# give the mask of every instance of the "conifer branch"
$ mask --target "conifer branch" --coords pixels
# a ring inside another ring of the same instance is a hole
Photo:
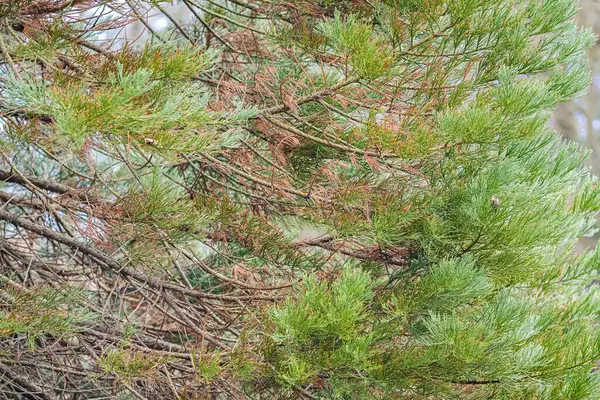
[[[0,154],[0,354],[0,397],[41,399],[94,398],[179,399],[195,395],[214,398],[408,398],[416,396],[495,399],[552,398],[595,399],[599,384],[595,370],[600,355],[599,300],[593,289],[600,263],[600,250],[574,253],[578,238],[590,234],[600,207],[600,189],[585,164],[585,152],[551,132],[546,122],[554,107],[583,93],[590,81],[583,57],[596,38],[571,20],[577,9],[574,0],[416,1],[341,1],[185,0],[179,5],[146,0],[119,2],[19,0],[1,3],[0,46],[7,74],[0,82]]]

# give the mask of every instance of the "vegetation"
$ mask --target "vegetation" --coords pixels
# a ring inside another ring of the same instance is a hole
[[[597,399],[600,380],[594,369],[600,359],[599,294],[594,284],[600,267],[600,248],[574,252],[578,238],[592,235],[600,203],[599,183],[584,164],[589,152],[560,138],[546,124],[554,107],[581,94],[591,82],[584,56],[596,38],[571,20],[578,9],[573,0],[298,0],[287,2],[260,0],[103,1],[18,0],[0,3],[0,105],[3,129],[0,135],[0,393],[10,399]],[[170,26],[159,31],[147,21],[161,15]],[[175,16],[172,6],[183,8],[185,17]]]

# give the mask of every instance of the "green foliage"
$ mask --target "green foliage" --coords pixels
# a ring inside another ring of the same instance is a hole
[[[302,385],[322,371],[329,371],[341,373],[354,370],[367,371],[375,367],[374,360],[375,354],[371,348],[374,338],[368,329],[369,315],[368,303],[373,297],[372,289],[373,283],[368,275],[358,269],[348,268],[342,272],[341,276],[329,286],[326,282],[319,282],[312,276],[306,277],[300,297],[295,300],[289,299],[283,307],[272,310],[271,315],[273,331],[270,335],[272,357],[276,370],[276,378],[286,385]]]
[[[102,356],[99,363],[104,372],[111,374],[124,381],[129,382],[137,378],[144,377],[149,377],[156,373],[158,368],[167,360],[142,352],[125,349],[114,349],[105,351]]]
[[[218,60],[216,52],[210,51],[203,53],[188,47],[147,47],[139,58],[132,60],[123,56],[123,62],[117,63],[115,69],[107,71],[101,85],[91,85],[85,82],[66,82],[59,87],[52,87],[33,80],[24,81],[11,76],[6,89],[12,103],[3,105],[8,110],[24,107],[39,115],[49,116],[55,121],[56,133],[53,137],[58,143],[80,148],[87,142],[108,140],[111,145],[123,144],[155,149],[164,156],[171,157],[178,152],[208,151],[236,139],[231,135],[222,138],[215,130],[216,126],[233,125],[254,115],[256,111],[243,107],[239,101],[235,110],[224,113],[217,113],[206,108],[211,96],[199,84],[189,83],[189,79],[208,69]]]
[[[134,229],[142,229],[147,228],[164,232],[169,240],[176,242],[192,238],[214,218],[210,209],[202,206],[201,202],[181,201],[190,195],[181,188],[166,178],[158,171],[154,171],[153,174],[143,179],[141,188],[132,188],[124,200],[124,221],[130,223]]]
[[[198,354],[192,359],[194,368],[196,372],[198,379],[204,382],[209,383],[213,380],[218,377],[221,370],[220,361],[221,363],[221,357],[219,353],[213,353],[211,354]]]
[[[127,53],[123,54],[122,61],[127,69],[133,72],[141,68],[151,70],[154,79],[173,83],[180,82],[185,82],[203,72],[209,70],[219,61],[219,53],[213,49],[209,49],[205,52],[201,52],[185,43],[181,44],[169,42],[160,46],[146,46],[140,54],[134,54],[133,57],[126,57]]]
[[[94,315],[85,309],[82,303],[82,297],[80,292],[69,288],[65,288],[61,290],[42,289],[31,291],[6,291],[5,293],[11,297],[10,309],[0,309],[0,337],[10,337],[16,335],[25,335],[30,348],[35,349],[37,338],[47,335],[64,338],[71,338],[84,329],[81,324],[93,319]]]
[[[331,20],[321,24],[320,29],[324,36],[330,39],[333,47],[338,52],[347,55],[349,64],[360,78],[372,79],[377,78],[385,74],[389,69],[391,65],[391,57],[383,41],[373,37],[373,31],[372,27],[360,22],[352,14],[344,20],[340,13],[336,13],[335,17]]]
[[[0,245],[1,273],[23,290],[6,293],[0,313],[0,347],[19,353],[20,340],[82,335],[81,344],[93,343],[102,330],[106,346],[95,359],[75,345],[53,362],[63,366],[88,365],[117,387],[136,388],[136,398],[190,397],[196,395],[260,398],[388,399],[596,399],[600,380],[594,371],[600,358],[598,273],[600,248],[576,252],[579,238],[595,235],[600,201],[600,185],[585,163],[590,152],[559,138],[548,123],[554,107],[583,93],[591,80],[583,56],[596,38],[571,20],[578,8],[573,0],[411,0],[255,2],[237,1],[183,1],[194,23],[168,15],[170,28],[157,33],[148,28],[148,43],[130,41],[111,51],[86,41],[105,30],[66,17],[80,2],[35,18],[42,7],[0,5],[0,19],[10,17],[28,23],[21,33],[0,23],[0,49],[7,69],[1,80],[4,130],[1,135],[2,225],[7,245]],[[65,281],[92,289],[74,298],[55,288]],[[166,2],[143,2],[150,12],[166,13]],[[84,387],[91,384],[85,373],[73,377]],[[29,375],[33,383],[49,376],[48,371]],[[120,24],[140,17],[130,8]],[[117,14],[123,5],[108,1],[105,5]],[[92,309],[106,314],[88,324]],[[96,398],[115,395],[99,389]]]

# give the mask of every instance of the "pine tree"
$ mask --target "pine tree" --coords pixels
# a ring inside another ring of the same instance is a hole
[[[0,162],[0,393],[10,399],[598,399],[600,379],[594,370],[600,358],[599,297],[595,283],[600,265],[600,248],[577,254],[577,238],[593,235],[600,204],[600,186],[585,164],[589,152],[562,139],[547,126],[554,106],[580,95],[591,81],[583,55],[596,39],[572,21],[578,5],[572,0],[298,0],[287,2],[260,0],[180,0],[178,17],[168,1],[15,0],[0,3],[1,105]],[[151,23],[160,16],[169,24],[162,30]]]

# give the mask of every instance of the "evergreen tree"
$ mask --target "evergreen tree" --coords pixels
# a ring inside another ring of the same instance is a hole
[[[598,179],[585,167],[586,151],[559,138],[546,124],[555,106],[582,93],[591,81],[583,57],[596,38],[572,22],[578,7],[573,0],[293,0],[178,0],[183,17],[174,14],[168,1],[13,0],[0,3],[1,106],[0,161],[0,394],[10,399],[598,399],[600,380],[594,369],[600,357],[599,297],[595,282],[600,264],[600,248],[579,255],[573,250],[578,238],[592,235],[600,202]],[[169,26],[159,31],[151,22],[160,16]],[[146,33],[134,36],[136,25]]]

